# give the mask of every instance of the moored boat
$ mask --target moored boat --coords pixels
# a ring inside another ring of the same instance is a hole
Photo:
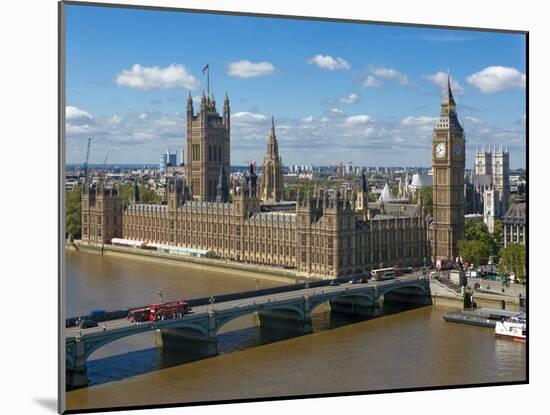
[[[495,326],[495,335],[499,337],[506,338],[516,341],[523,342],[527,342],[527,323],[525,315],[518,316],[509,318],[502,321],[498,321]]]

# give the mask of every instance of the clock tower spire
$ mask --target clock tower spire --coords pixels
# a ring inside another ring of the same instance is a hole
[[[442,95],[440,116],[432,136],[433,203],[433,211],[434,217],[432,227],[433,234],[432,255],[434,260],[455,258],[458,254],[458,241],[464,239],[464,178],[465,156],[465,139],[463,129],[458,120],[455,101],[452,93],[450,73]]]

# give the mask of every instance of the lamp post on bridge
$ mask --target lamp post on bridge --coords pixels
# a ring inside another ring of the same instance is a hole
[[[260,279],[258,278],[255,279],[256,285],[256,290],[259,290],[260,286]]]
[[[211,310],[212,313],[214,309],[213,310],[213,305],[215,301],[215,299],[212,295],[209,299],[210,306]]]
[[[159,289],[158,292],[158,294],[160,298],[160,303],[163,304],[163,293],[162,289]]]

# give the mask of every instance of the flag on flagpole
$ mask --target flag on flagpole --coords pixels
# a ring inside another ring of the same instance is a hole
[[[209,70],[209,64],[205,64],[207,65],[202,69],[202,73],[204,74],[206,70]]]

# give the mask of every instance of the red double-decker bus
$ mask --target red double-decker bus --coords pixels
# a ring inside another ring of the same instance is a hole
[[[183,315],[188,313],[190,310],[189,304],[184,301],[176,301],[178,302],[173,302],[158,304],[151,304],[150,306],[138,309],[130,310],[128,314],[128,320],[134,322],[139,322],[163,320],[183,317]]]

